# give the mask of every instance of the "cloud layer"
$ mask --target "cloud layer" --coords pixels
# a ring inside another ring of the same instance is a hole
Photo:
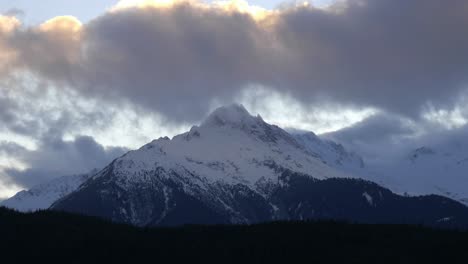
[[[241,2],[222,4],[206,4],[190,1],[165,2],[157,1],[139,1],[139,5],[122,4],[85,25],[71,17],[57,17],[35,28],[20,27],[13,17],[3,17],[0,21],[2,31],[0,44],[7,47],[2,57],[11,57],[3,68],[3,73],[21,67],[52,81],[67,85],[87,95],[112,100],[126,100],[178,120],[189,121],[197,120],[207,112],[213,99],[232,98],[248,85],[258,84],[291,94],[305,103],[328,99],[339,102],[370,106],[415,117],[419,115],[428,102],[441,106],[453,104],[455,96],[466,87],[468,60],[468,3],[463,0],[454,0],[448,5],[444,0],[404,1],[378,0],[350,0],[323,10],[309,5],[287,7],[280,10],[269,10],[254,9]]]
[[[55,138],[51,138],[44,140],[39,148],[32,151],[13,143],[6,143],[0,144],[0,153],[4,152],[15,157],[16,160],[28,166],[26,169],[6,168],[4,171],[7,180],[23,187],[29,188],[33,186],[50,180],[56,177],[91,171],[93,169],[100,169],[107,165],[110,161],[126,152],[126,148],[105,148],[95,141],[92,137],[83,136],[71,141],[65,141]]]

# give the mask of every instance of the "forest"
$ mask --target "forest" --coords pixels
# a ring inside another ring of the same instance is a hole
[[[153,228],[140,228],[110,222],[96,218],[46,210],[33,213],[21,213],[5,208],[0,208],[0,245],[3,263],[174,263],[182,262],[193,263],[211,262],[222,263],[388,263],[468,263],[468,230],[438,229],[413,225],[384,225],[358,224],[330,221],[276,222],[251,225],[220,225],[208,226],[190,225],[175,227]]]

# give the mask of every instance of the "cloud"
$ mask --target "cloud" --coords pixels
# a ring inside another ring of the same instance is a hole
[[[156,137],[174,134],[185,129],[174,126],[172,122],[165,120],[157,115],[141,111],[137,108],[125,104],[115,105],[104,102],[83,97],[74,90],[63,87],[55,87],[47,83],[38,82],[36,78],[29,76],[21,76],[10,80],[0,81],[0,197],[13,195],[13,190],[20,190],[56,177],[71,174],[83,173],[93,168],[101,168],[129,148],[138,147]],[[93,135],[92,139],[82,135]]]
[[[81,52],[82,44],[81,40],[82,28],[81,22],[75,18],[70,16],[62,16],[53,18],[36,27],[18,31],[9,39],[9,43],[16,51],[15,63],[18,68],[31,70],[39,75],[44,77],[47,81],[54,81],[60,85],[64,83],[73,83],[76,68],[81,62]]]
[[[187,121],[199,120],[209,109],[210,102],[217,98],[231,98],[246,84],[266,74],[267,66],[265,62],[269,57],[258,38],[265,34],[250,15],[237,12],[227,12],[214,7],[204,8],[187,3],[177,3],[173,7],[163,8],[152,7],[133,9],[127,9],[106,15],[92,22],[88,27],[85,41],[87,45],[87,71],[82,79],[90,82],[82,86],[90,87],[93,93],[109,92],[128,99],[142,106],[162,113],[171,118]],[[91,87],[100,87],[98,90]]]
[[[347,148],[357,152],[364,157],[366,161],[383,160],[388,159],[393,159],[397,156],[407,152],[413,148],[417,148],[420,143],[419,138],[423,132],[426,124],[417,123],[404,117],[400,116],[383,113],[379,113],[372,116],[343,129],[333,132],[320,135],[345,145]]]
[[[405,120],[401,117],[381,113],[370,117],[349,127],[330,133],[335,139],[350,142],[367,142],[372,143],[390,140],[394,137],[400,137],[413,135],[417,133],[416,126],[411,121]]]
[[[383,113],[379,113],[340,130],[323,134],[320,136],[336,141],[357,152],[363,156],[368,163],[392,164],[408,157],[409,153],[420,147],[428,147],[444,153],[456,154],[468,152],[468,124],[458,125],[450,125],[449,118],[446,123],[442,123],[437,119],[428,119],[412,120],[402,116]]]
[[[81,136],[72,141],[66,141],[55,138],[49,138],[43,142],[39,148],[35,150],[29,150],[23,147],[13,143],[0,142],[0,152],[10,155],[14,155],[17,160],[22,163],[27,165],[27,168],[23,170],[15,168],[3,168],[9,181],[21,186],[28,188],[60,176],[69,175],[79,173],[85,173],[95,168],[99,169],[105,166],[111,161],[127,151],[125,148],[105,148],[95,141],[92,137],[86,136]]]
[[[4,77],[8,73],[16,66],[14,62],[15,62],[17,50],[9,42],[9,41],[16,30],[20,27],[21,23],[16,17],[7,15],[0,15],[0,78]]]
[[[287,94],[276,91],[272,91],[267,88],[260,86],[250,86],[241,92],[241,94],[234,101],[240,102],[252,113],[260,113],[262,117],[265,121],[279,126],[285,128],[291,128],[312,131],[319,134],[338,130],[363,120],[379,112],[376,109],[359,107],[353,105],[333,104],[329,102],[317,102],[313,104],[303,104],[297,99]],[[233,102],[220,102],[213,104],[213,108],[228,104]]]
[[[449,6],[442,0],[399,1],[385,0],[350,0],[325,9],[310,5],[290,6],[275,10],[266,10],[249,6],[241,1],[209,4],[193,1],[135,1],[126,1],[85,25],[71,17],[58,17],[32,28],[11,26],[11,16],[0,23],[15,33],[0,36],[15,56],[14,64],[52,81],[67,85],[87,96],[115,102],[129,102],[179,121],[198,121],[208,110],[213,100],[225,100],[234,98],[248,85],[257,84],[291,95],[304,104],[327,101],[372,107],[417,118],[427,103],[443,106],[454,105],[454,98],[466,88],[468,60],[468,37],[465,33],[468,22],[468,3],[463,0],[453,0]]]

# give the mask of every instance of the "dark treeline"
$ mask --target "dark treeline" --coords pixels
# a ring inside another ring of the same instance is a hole
[[[419,226],[397,225],[370,225],[329,222],[281,222],[242,226],[188,226],[172,228],[163,228],[143,229],[125,225],[111,223],[99,219],[58,212],[46,211],[24,214],[0,207],[1,263],[171,263],[183,261],[190,263],[214,262],[219,263],[403,263],[468,263],[468,233],[464,231],[431,229]]]

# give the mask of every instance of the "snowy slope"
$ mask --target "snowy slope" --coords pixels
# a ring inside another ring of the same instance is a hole
[[[412,151],[399,159],[382,164],[368,164],[367,168],[361,173],[361,177],[377,182],[397,193],[413,195],[436,194],[445,196],[461,202],[468,205],[468,151],[461,146],[454,148],[446,146],[441,146],[433,147],[423,146]]]
[[[332,141],[320,138],[312,132],[301,132],[293,131],[291,133],[297,141],[301,144],[310,152],[316,155],[326,163],[330,166],[342,171],[346,171],[346,172],[359,175],[363,170],[365,168],[365,164],[363,160],[360,156],[353,152],[346,150],[342,145]]]
[[[290,134],[278,127],[265,123],[260,116],[254,117],[249,114],[243,106],[235,105],[228,107],[223,107],[216,110],[199,126],[192,127],[190,131],[174,137],[171,141],[167,138],[161,138],[150,143],[135,151],[131,151],[117,161],[116,170],[124,177],[130,179],[136,179],[139,172],[153,170],[158,167],[162,167],[176,171],[184,170],[198,173],[206,180],[210,182],[219,181],[230,184],[243,183],[253,187],[259,180],[274,180],[278,177],[274,169],[265,165],[272,164],[296,172],[310,175],[318,179],[324,179],[334,177],[346,177],[344,173],[332,169],[306,147],[299,142]]]
[[[49,208],[52,203],[76,190],[79,186],[93,175],[99,171],[94,170],[86,174],[66,176],[60,177],[34,187],[29,190],[20,191],[12,197],[0,203],[0,205],[24,212],[32,211]]]

